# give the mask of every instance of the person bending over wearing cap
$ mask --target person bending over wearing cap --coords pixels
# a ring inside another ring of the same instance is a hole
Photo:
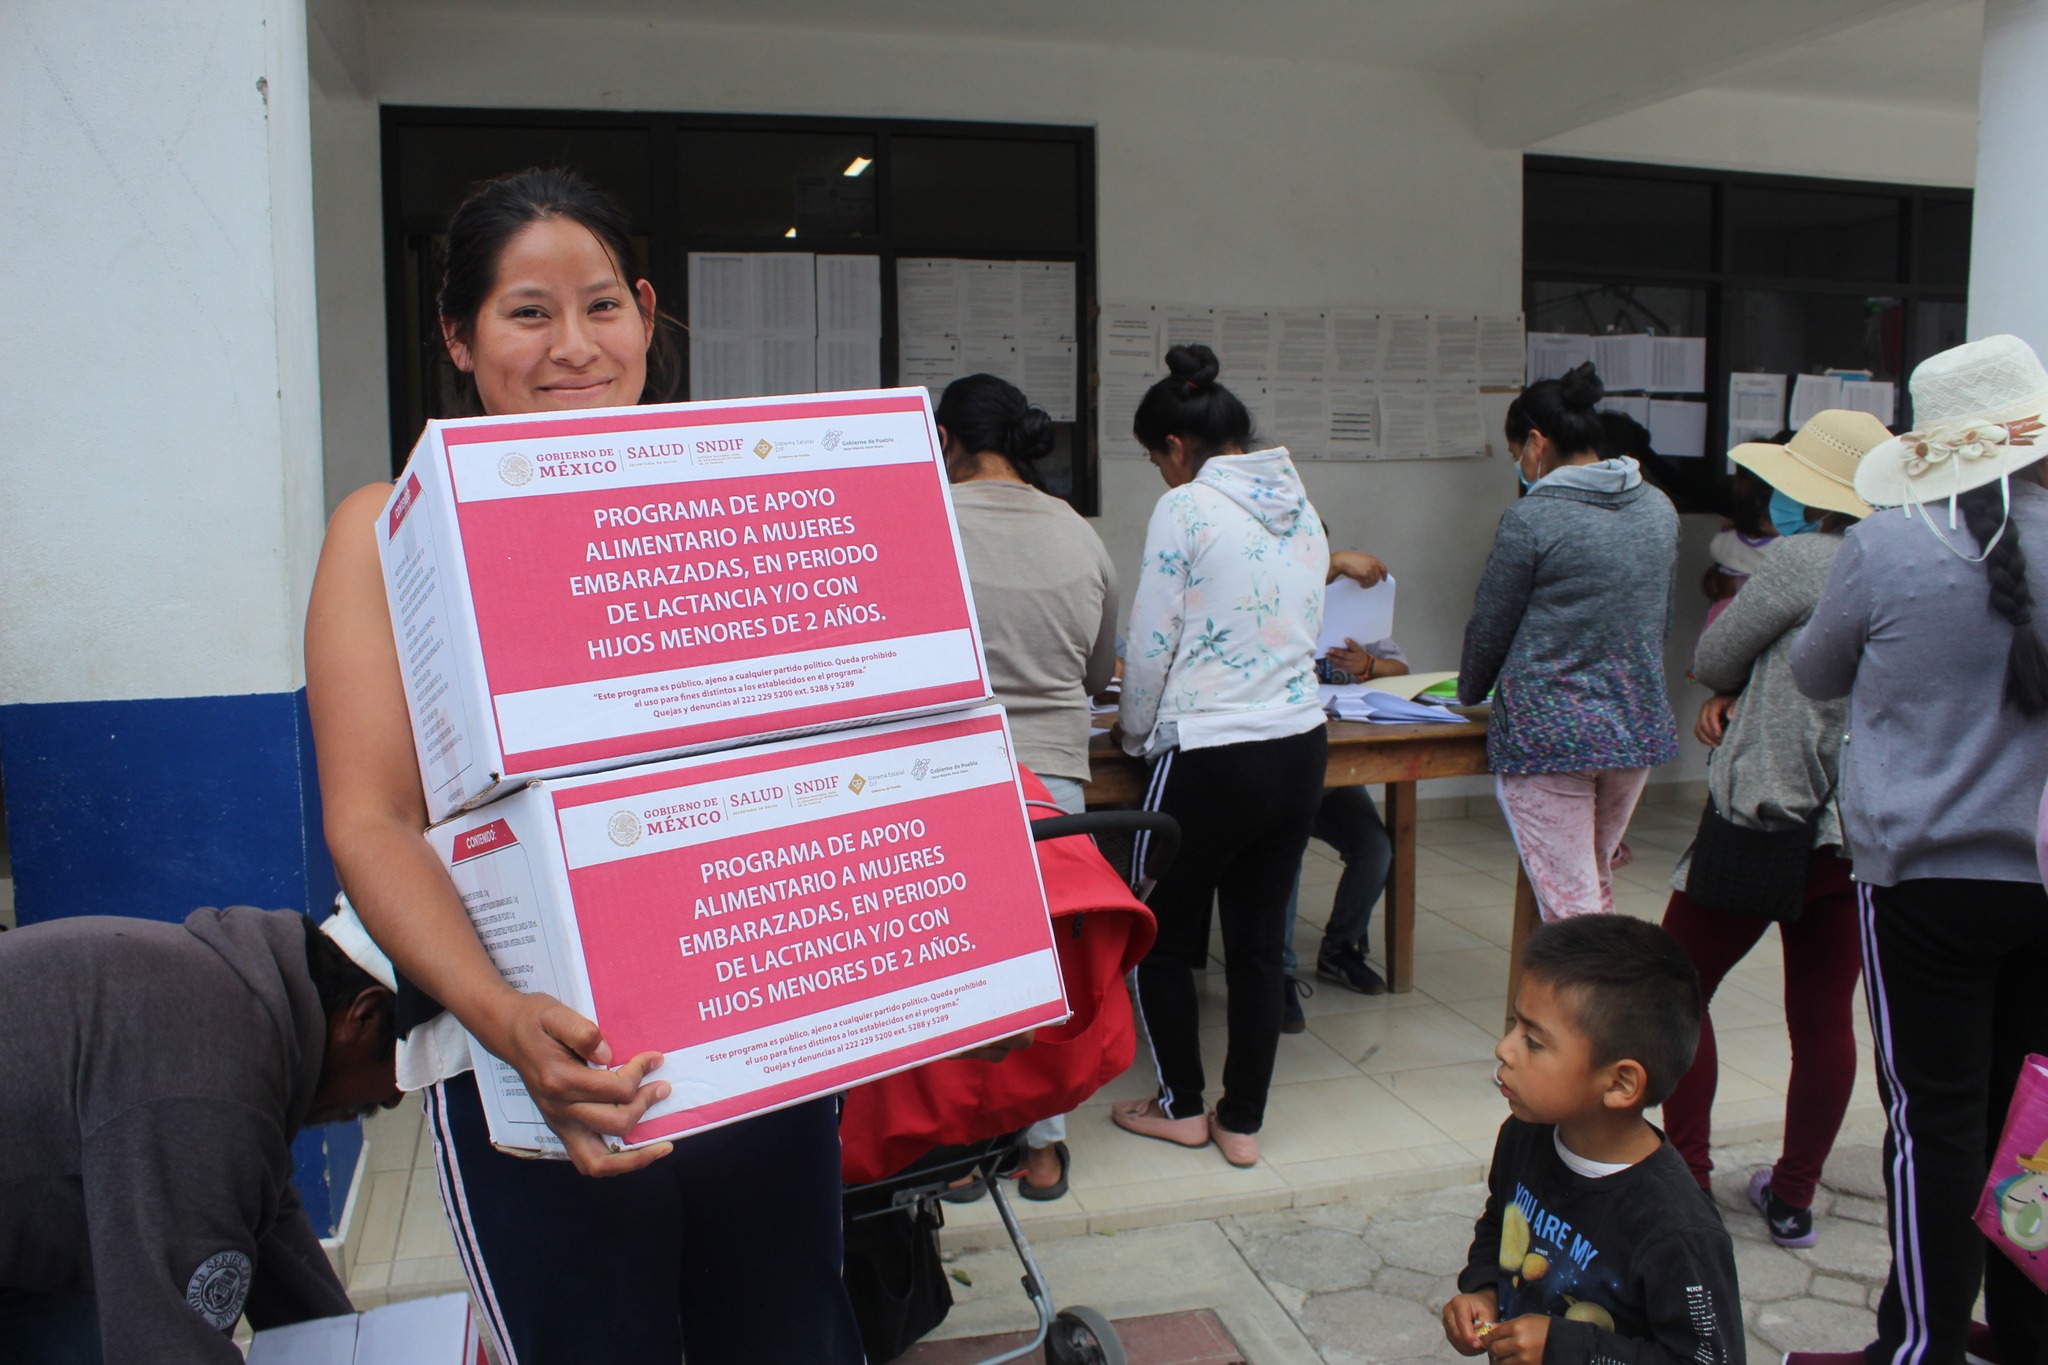
[[[0,1158],[0,1356],[21,1363],[166,1360],[239,1364],[243,1357],[229,1335],[245,1312],[257,1329],[354,1311],[293,1190],[291,1140],[303,1126],[336,1122],[397,1103],[389,968],[357,928],[355,958],[296,911],[196,909],[181,925],[118,917],[80,917],[27,926],[0,938]]]

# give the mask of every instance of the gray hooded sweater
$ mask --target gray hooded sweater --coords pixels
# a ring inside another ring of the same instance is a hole
[[[32,925],[0,936],[0,1186],[0,1289],[95,1295],[106,1361],[242,1361],[229,1334],[245,1309],[257,1326],[353,1311],[293,1192],[290,1143],[309,1110],[321,1071],[327,1023],[306,964],[304,916],[239,907],[197,910],[181,925],[114,917],[82,917]]]
[[[1800,690],[1817,699],[1848,698],[1848,734],[1843,749],[1841,803],[1856,878],[1880,886],[1927,878],[2038,882],[2035,818],[2048,780],[2048,714],[2028,719],[2002,699],[2012,626],[1991,608],[1985,566],[1967,563],[1942,545],[1920,516],[1885,508],[1853,527],[1835,559],[1823,594],[1789,659]],[[2037,613],[2048,600],[2048,488],[2017,480],[2011,484],[2011,530],[2022,541]],[[1967,527],[1949,532],[1945,504],[1927,510],[1958,549],[1977,552]]]
[[[1458,681],[1460,702],[1474,706],[1495,692],[1488,742],[1489,765],[1495,773],[1553,773],[1642,768],[1668,762],[1677,755],[1676,728],[1664,684],[1663,651],[1672,613],[1678,525],[1676,512],[1663,494],[1643,482],[1636,461],[1624,458],[1556,469],[1503,513],[1467,627]]]

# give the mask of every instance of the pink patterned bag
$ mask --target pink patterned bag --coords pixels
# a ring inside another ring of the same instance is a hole
[[[2039,1287],[2048,1292],[2048,1058],[2030,1054],[2023,1064],[1975,1219],[1980,1229]]]

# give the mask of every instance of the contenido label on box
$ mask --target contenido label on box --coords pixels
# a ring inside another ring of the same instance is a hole
[[[711,742],[759,731],[761,714],[801,711],[808,726],[984,696],[946,500],[921,402],[899,396],[674,412],[616,413],[580,421],[450,428],[443,433],[486,674],[507,766],[516,770],[648,748],[648,741]]]
[[[943,1055],[943,1042],[1014,1018],[1018,1030],[1065,1013],[1042,892],[999,716],[982,716],[893,734],[854,736],[793,753],[737,758],[686,772],[610,780],[557,791],[557,814],[595,1011],[617,1056],[661,1050],[674,1092],[634,1138],[691,1128],[837,1086],[841,1075],[881,1073],[894,1057]]]

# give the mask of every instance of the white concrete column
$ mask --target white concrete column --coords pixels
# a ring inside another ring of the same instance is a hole
[[[1973,339],[2002,332],[2018,335],[2048,355],[2048,180],[2043,173],[2048,153],[2048,0],[1986,0],[1968,304],[1968,335]]]

